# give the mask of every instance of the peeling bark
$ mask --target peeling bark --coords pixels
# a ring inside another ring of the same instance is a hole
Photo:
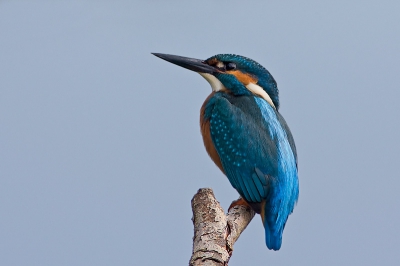
[[[192,266],[227,266],[232,253],[234,244],[255,215],[254,211],[249,206],[237,205],[230,209],[226,216],[224,211],[214,196],[212,189],[208,188],[202,188],[196,193],[191,201],[192,205],[193,216],[192,220],[194,225],[193,250],[189,265]]]

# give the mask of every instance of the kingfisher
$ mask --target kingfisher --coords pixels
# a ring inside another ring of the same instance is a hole
[[[281,248],[283,231],[289,215],[293,212],[294,207],[298,200],[299,188],[296,147],[292,134],[283,117],[278,110],[280,106],[277,83],[268,70],[255,61],[246,57],[232,54],[219,54],[204,60],[166,54],[152,53],[156,56],[169,62],[198,73],[210,83],[212,91],[203,104],[200,113],[200,126],[205,148],[212,160],[229,180],[231,184],[242,197],[232,204],[230,208],[237,204],[248,205],[261,216],[265,232],[265,238],[266,246],[271,250],[277,250]]]

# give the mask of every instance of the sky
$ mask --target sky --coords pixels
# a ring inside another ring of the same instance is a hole
[[[154,57],[150,52],[167,53],[203,59],[219,53],[234,53],[252,58],[268,69],[277,81],[280,92],[281,113],[291,128],[298,150],[300,191],[299,201],[285,228],[282,249],[276,252],[266,249],[261,218],[256,216],[235,245],[231,265],[396,265],[400,259],[400,225],[399,135],[400,18],[398,1],[300,1],[293,3],[278,1],[0,1],[0,265],[187,265],[191,254],[193,230],[190,200],[199,188],[211,187],[225,210],[238,195],[226,178],[210,160],[203,146],[199,126],[199,109],[211,90],[209,84],[197,74]]]

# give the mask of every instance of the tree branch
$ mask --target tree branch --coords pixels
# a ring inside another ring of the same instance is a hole
[[[230,209],[226,216],[224,211],[214,196],[212,189],[208,188],[198,189],[191,202],[192,206],[193,216],[192,220],[194,225],[193,250],[189,265],[196,266],[202,265],[213,266],[227,266],[232,253],[234,244],[255,215],[254,211],[249,206],[241,205],[236,205]]]

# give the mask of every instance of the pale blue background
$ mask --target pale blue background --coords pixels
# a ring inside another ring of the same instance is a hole
[[[238,195],[208,157],[203,147],[199,129],[199,108],[211,89],[200,76],[156,58],[149,53],[156,52],[203,58],[219,53],[236,53],[255,59],[269,70],[278,82],[281,98],[281,111],[290,125],[298,147],[300,186],[300,201],[286,227],[282,248],[278,253],[267,250],[260,218],[256,217],[237,243],[230,265],[398,265],[400,258],[399,135],[400,18],[398,1],[298,1],[294,3],[279,1],[151,1],[0,1],[0,265],[187,265],[192,246],[191,198],[199,187],[212,187],[225,210]]]

